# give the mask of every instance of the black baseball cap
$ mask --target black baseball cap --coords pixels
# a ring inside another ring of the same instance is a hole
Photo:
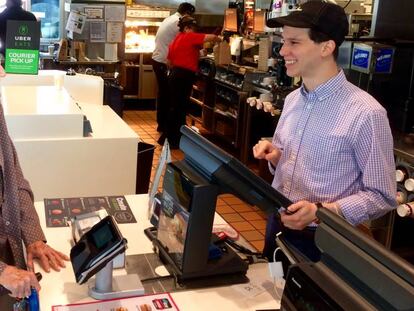
[[[344,9],[340,6],[332,3],[320,1],[310,1],[301,5],[299,9],[290,13],[290,14],[286,16],[268,19],[266,23],[268,27],[273,28],[287,26],[299,28],[309,28],[325,34],[330,38],[335,41],[336,45],[340,46],[344,40],[345,36],[348,34],[349,24]]]

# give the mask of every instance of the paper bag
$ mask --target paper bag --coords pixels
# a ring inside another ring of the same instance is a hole
[[[213,51],[215,64],[218,65],[227,65],[231,63],[232,62],[230,48],[229,44],[225,41],[218,43],[214,46]]]

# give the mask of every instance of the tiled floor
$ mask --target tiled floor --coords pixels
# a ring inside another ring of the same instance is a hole
[[[263,247],[266,220],[265,219],[265,214],[256,207],[247,204],[232,195],[226,194],[218,198],[216,210],[221,216],[258,250],[261,251]],[[156,130],[157,125],[155,111],[138,111],[124,111],[123,119],[139,136],[144,142],[155,145],[153,165],[151,180],[152,181],[162,148],[157,144],[157,140],[160,134]],[[172,160],[179,160],[183,158],[183,153],[179,150],[172,150]]]

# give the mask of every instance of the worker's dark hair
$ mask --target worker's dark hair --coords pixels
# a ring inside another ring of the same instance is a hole
[[[7,0],[6,2],[6,6],[9,7],[14,7],[18,6],[18,7],[22,6],[22,0]]]
[[[191,3],[186,2],[182,3],[181,3],[176,11],[182,15],[193,15],[195,12],[195,7]]]
[[[197,24],[196,20],[192,17],[187,15],[179,19],[178,25],[180,33],[181,32],[183,32],[185,27],[189,27],[196,28]]]

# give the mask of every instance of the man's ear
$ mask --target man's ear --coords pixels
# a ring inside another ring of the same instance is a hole
[[[321,55],[324,57],[331,55],[334,51],[336,47],[336,43],[332,40],[327,40],[329,41],[323,42],[321,51]]]

